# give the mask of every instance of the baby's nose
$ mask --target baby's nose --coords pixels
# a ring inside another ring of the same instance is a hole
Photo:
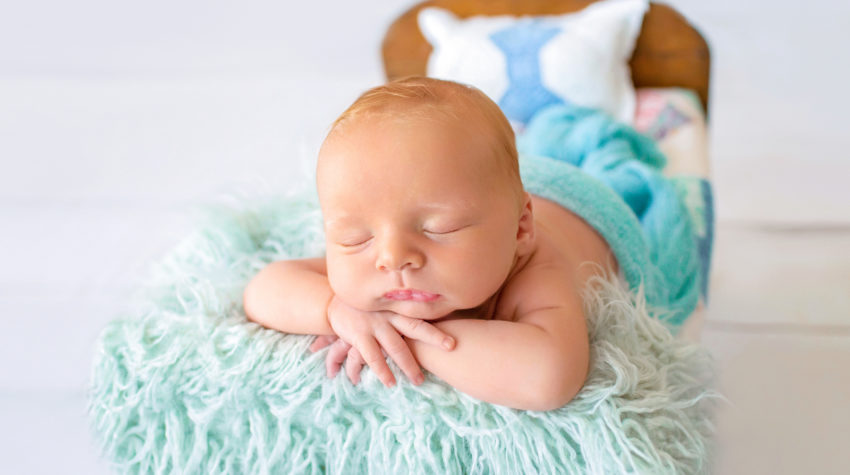
[[[376,268],[381,271],[394,270],[400,270],[408,267],[414,269],[421,268],[424,263],[424,255],[418,250],[399,239],[392,239],[386,241],[381,247],[379,255],[376,261]]]

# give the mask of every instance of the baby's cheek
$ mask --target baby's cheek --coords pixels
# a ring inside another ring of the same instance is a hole
[[[482,246],[474,251],[470,251],[472,255],[458,266],[456,273],[463,279],[462,284],[472,300],[483,300],[490,297],[501,287],[510,271],[513,261],[513,256],[490,247]]]
[[[456,267],[449,272],[444,272],[438,279],[441,284],[442,290],[450,297],[451,303],[458,309],[475,307],[492,294],[494,291],[488,293],[491,286],[486,280],[486,271],[480,268],[466,267]]]
[[[353,271],[349,265],[346,265],[345,259],[337,256],[328,255],[327,260],[327,266],[328,280],[332,290],[338,295],[342,296],[350,292],[351,284],[354,278]]]
[[[357,267],[357,263],[353,262],[348,262],[347,256],[341,256],[341,258],[336,258],[329,256],[327,263],[328,279],[331,289],[338,297],[348,304],[362,310],[369,311],[380,310],[374,307],[374,299],[367,284],[369,278],[362,270]]]

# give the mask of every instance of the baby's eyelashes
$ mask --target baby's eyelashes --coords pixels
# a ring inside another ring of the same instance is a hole
[[[423,228],[423,233],[439,235],[450,234],[461,230],[469,226],[442,226],[444,227],[437,226],[433,226],[428,228]]]
[[[372,235],[367,237],[344,240],[337,243],[343,247],[350,248],[361,246],[365,244],[372,240]]]
[[[364,235],[348,235],[341,233],[341,236],[332,236],[332,241],[341,247],[347,249],[356,249],[364,246],[372,241],[376,237],[372,234]],[[422,233],[429,236],[441,236],[450,235],[470,227],[472,224],[429,224],[420,228]]]

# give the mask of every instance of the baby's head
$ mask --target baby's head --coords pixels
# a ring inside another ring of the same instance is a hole
[[[317,185],[326,230],[328,279],[333,290],[344,302],[366,311],[388,310],[414,318],[437,319],[456,310],[477,307],[498,291],[522,256],[531,250],[534,238],[530,199],[520,180],[513,131],[498,106],[477,89],[447,81],[425,78],[408,78],[371,89],[362,95],[334,122],[318,156]]]

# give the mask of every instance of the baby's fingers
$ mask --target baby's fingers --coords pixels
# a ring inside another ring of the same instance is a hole
[[[398,314],[394,314],[389,321],[400,333],[412,339],[421,341],[431,345],[441,347],[446,350],[450,350],[454,349],[456,343],[454,338],[444,332],[434,325],[424,320],[403,316]]]
[[[392,326],[386,326],[379,336],[381,345],[392,359],[412,382],[416,385],[420,384],[424,381],[424,377],[419,367],[418,363],[415,359],[408,345]]]
[[[351,346],[341,339],[337,339],[331,346],[326,357],[326,373],[328,378],[333,378],[339,370],[342,363],[345,359]]]
[[[357,385],[360,380],[360,373],[365,362],[356,347],[351,347],[348,352],[345,363],[346,373],[352,384]]]
[[[365,362],[382,382],[385,386],[390,387],[395,384],[395,379],[388,365],[381,349],[374,338],[369,337],[362,340],[357,346],[361,356]]]
[[[314,341],[309,348],[309,351],[315,352],[331,344],[336,341],[338,337],[331,335],[319,335]]]

